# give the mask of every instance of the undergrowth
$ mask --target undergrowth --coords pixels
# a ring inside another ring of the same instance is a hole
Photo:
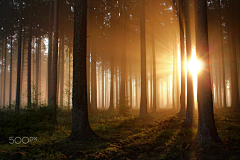
[[[178,116],[174,110],[159,110],[157,114],[150,114],[152,118],[142,119],[138,118],[139,114],[139,110],[130,110],[127,117],[119,115],[118,111],[109,111],[101,110],[94,113],[89,113],[89,119],[90,125],[94,132],[100,136],[108,139],[108,141],[84,143],[64,141],[71,133],[72,112],[69,110],[58,109],[57,124],[51,123],[49,116],[50,109],[46,106],[42,106],[37,110],[22,110],[20,116],[13,113],[6,115],[2,110],[0,113],[0,138],[0,159],[7,159],[17,157],[23,159],[115,159],[174,159],[235,159],[240,159],[240,135],[239,131],[240,127],[240,114],[227,109],[215,109],[215,120],[219,135],[224,142],[223,149],[219,150],[212,148],[205,150],[201,148],[196,151],[191,149],[191,143],[197,132],[197,126],[190,128],[185,128],[181,125],[185,117]],[[27,144],[9,144],[9,137],[37,137],[37,141],[32,141]]]

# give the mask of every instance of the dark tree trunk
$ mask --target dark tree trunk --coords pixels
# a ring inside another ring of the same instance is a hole
[[[91,27],[90,22],[90,17],[91,19],[90,10],[90,0],[88,0],[87,3],[88,3],[87,6],[88,6],[87,15],[88,19],[87,17],[87,91],[88,107],[88,111],[91,112],[92,112],[90,97],[90,80],[91,82],[90,73],[90,51],[91,53],[90,48],[91,44],[90,43],[90,25]]]
[[[231,86],[230,84],[231,92],[231,103],[232,101],[231,107],[237,110],[240,110],[239,94],[238,77],[237,59],[236,52],[236,46],[240,44],[236,44],[235,35],[238,32],[235,32],[234,19],[234,13],[232,10],[232,3],[231,1],[227,1],[228,6],[229,5],[227,9],[228,9],[228,17],[227,15],[228,21],[227,20],[228,26],[228,33],[230,41],[229,42],[230,47],[232,52],[230,52],[230,58],[231,64],[230,62],[231,74]]]
[[[3,73],[2,71],[1,73],[1,85],[0,83],[1,88],[0,86],[1,92],[0,91],[1,95],[1,98],[0,96],[1,101],[0,105],[2,106],[3,105],[2,101],[3,103],[2,99],[3,95],[3,76],[4,78]],[[3,72],[3,62],[4,48],[4,37],[2,37],[2,55],[1,53],[2,60],[1,58],[2,62],[1,65],[1,69]]]
[[[144,1],[146,0],[141,0],[140,3],[140,32],[141,50],[141,96],[140,113],[140,118],[148,117],[149,115],[147,109],[147,102],[146,79],[146,48],[145,31],[145,3]]]
[[[24,56],[25,52],[24,54],[25,48],[25,26],[23,26],[23,35],[22,50],[22,61],[21,74],[22,72],[21,76],[21,80],[19,81],[21,81],[20,86],[20,106],[23,102],[23,97],[22,94],[23,96],[22,92],[23,94],[22,89],[23,83],[24,69],[24,61],[25,57]]]
[[[20,107],[20,85],[21,69],[21,49],[22,33],[22,0],[20,0],[19,13],[19,27],[18,42],[18,54],[17,69],[17,79],[16,94],[16,102],[15,109],[16,113],[18,113],[19,115],[20,110],[19,105]]]
[[[185,85],[185,74],[186,76],[185,69],[185,55],[184,38],[184,20],[185,22],[184,13],[184,5],[185,7],[184,1],[186,0],[179,0],[179,16],[180,22],[179,20],[180,30],[180,41],[181,57],[181,89],[180,100],[181,106],[179,114],[181,115],[185,115],[186,114],[185,107],[186,107],[185,100],[185,92],[186,94]]]
[[[61,45],[60,49],[61,55],[60,53],[61,57],[61,61],[60,66],[61,64],[60,69],[60,80],[59,78],[60,82],[60,88],[59,86],[60,90],[60,106],[63,106],[63,101],[64,85],[64,35],[62,29],[61,32],[62,30],[61,37],[62,41],[61,39]]]
[[[93,32],[91,32],[90,41],[91,39],[91,104],[92,110],[94,113],[97,109],[97,83],[96,76],[97,78],[96,69],[96,34]],[[96,24],[92,26],[96,26],[97,22],[95,18],[96,17],[96,13],[97,12],[93,11],[92,24]],[[95,5],[94,6],[95,8]]]
[[[53,57],[52,66],[51,87],[51,91],[49,104],[52,109],[52,114],[53,121],[57,122],[56,108],[57,110],[57,104],[56,100],[57,96],[57,74],[58,56],[58,24],[59,20],[58,15],[59,14],[58,9],[58,0],[55,0],[54,3],[54,20],[53,37]]]
[[[197,134],[194,140],[194,144],[197,146],[202,146],[200,147],[209,146],[217,142],[221,142],[221,140],[218,136],[214,118],[213,109],[212,93],[211,86],[210,70],[209,59],[208,33],[207,18],[207,4],[205,0],[195,0],[196,12],[196,50],[197,56],[201,60],[203,64],[202,67],[201,74],[198,75],[198,109],[199,113],[198,128]]]
[[[49,42],[48,47],[48,83],[47,81],[48,89],[48,104],[50,104],[50,100],[51,86],[51,80],[52,78],[51,79],[52,72],[51,74],[52,70],[52,67],[51,69],[52,65],[52,7],[53,9],[52,4],[52,0],[49,0],[49,29],[48,36],[49,40],[48,38],[49,41],[48,44]]]
[[[125,75],[126,77],[125,67],[126,63],[125,65],[126,58],[125,54],[126,50],[126,30],[125,13],[125,0],[121,0],[121,14],[122,16],[120,17],[123,17],[122,22],[123,31],[122,36],[123,34],[123,39],[122,44],[123,44],[122,48],[122,52],[121,69],[121,74],[120,78],[121,76],[120,85],[120,98],[119,96],[120,100],[119,103],[120,105],[124,105],[127,106],[126,93],[126,82],[125,77],[126,79]]]
[[[113,17],[114,15],[114,2],[116,1],[112,2],[111,0],[111,16],[112,14],[111,21],[111,42],[112,40],[111,45],[111,53],[112,51],[111,56],[111,82],[110,86],[111,84],[110,89],[110,103],[109,110],[114,110],[113,96],[114,94],[113,89],[114,91],[113,87],[114,89],[114,52],[115,54],[114,50],[115,51],[114,47],[115,43],[115,33],[114,35],[115,31],[114,33],[115,26],[114,28],[115,22],[115,21]]]
[[[68,109],[70,109],[70,98],[71,88],[72,90],[71,85],[71,73],[70,75],[71,69],[71,56],[70,52],[71,54],[70,49],[69,47],[69,67],[68,65],[69,69],[68,67],[69,71],[68,70],[69,74],[68,72],[69,76],[68,74],[69,78],[68,76],[69,83],[68,81],[69,84],[68,85]]]
[[[33,0],[31,0],[30,5],[30,16],[29,20],[30,18],[29,25],[29,32],[28,47],[28,65],[27,70],[28,68],[27,79],[27,102],[28,108],[31,108],[31,52],[32,36],[32,10]]]
[[[39,46],[40,42],[40,38],[37,38],[36,44],[37,42],[36,53],[36,75],[35,73],[36,77],[35,80],[36,78],[36,83],[35,86],[36,84],[35,96],[35,100],[36,106],[38,104],[38,100],[39,88],[39,60],[40,48],[39,50],[40,44]]]
[[[12,62],[13,48],[13,41],[12,32],[11,34],[10,37],[11,35],[11,40],[10,44],[11,48],[10,55],[10,75],[9,80],[10,78],[9,83],[9,105],[11,105],[12,97]]]
[[[186,125],[191,126],[193,122],[193,116],[194,104],[194,100],[193,93],[194,95],[193,88],[193,80],[192,75],[189,69],[187,71],[187,108],[186,117],[185,121]],[[191,61],[192,55],[191,38],[190,20],[190,2],[191,1],[187,0],[185,2],[185,13],[186,31],[186,39],[187,57],[187,62],[189,63],[190,59]]]
[[[220,0],[218,2],[219,19],[220,33],[219,38],[220,36],[220,52],[221,60],[220,64],[222,61],[221,67],[222,65],[222,75],[221,79],[222,77],[223,88],[222,93],[223,91],[223,107],[227,107],[226,98],[226,90],[225,75],[225,58],[223,50],[223,43],[222,30],[223,32],[222,27],[222,20],[221,16],[222,17]]]
[[[6,88],[5,90],[6,82],[6,67],[7,69],[6,61],[7,63],[6,59],[7,45],[7,35],[5,35],[5,44],[4,59],[4,74],[3,79],[4,77],[3,86],[3,106],[5,106],[5,92]]]
[[[69,140],[84,141],[94,140],[98,139],[98,136],[94,133],[90,127],[88,119],[88,115],[87,92],[87,84],[86,61],[86,38],[87,16],[87,0],[75,0],[74,7],[75,8],[74,13],[74,39],[73,62],[73,97],[72,124],[72,131],[70,137],[68,137]]]

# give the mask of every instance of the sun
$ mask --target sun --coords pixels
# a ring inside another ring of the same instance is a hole
[[[200,70],[201,69],[201,65],[199,61],[199,60],[196,59],[196,57],[191,57],[193,58],[189,61],[188,66],[189,71],[193,74],[197,74]]]

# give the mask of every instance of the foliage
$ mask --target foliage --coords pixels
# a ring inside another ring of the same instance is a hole
[[[32,81],[31,88],[31,92],[32,90],[31,97],[31,102],[32,102],[31,106],[34,108],[36,108],[40,103],[40,105],[44,102],[38,101],[42,99],[39,99],[39,97],[44,94],[41,92],[42,93],[37,93],[37,87]],[[27,99],[27,95],[28,91],[27,89],[24,94],[23,92],[23,97],[26,97]],[[45,102],[44,104],[46,104]]]
[[[27,110],[16,119],[16,115],[1,117],[1,126],[7,133],[1,132],[6,137],[12,136],[17,136],[21,137],[30,135],[38,137],[38,141],[25,145],[10,145],[7,138],[0,141],[0,157],[7,159],[14,153],[20,153],[23,159],[151,159],[210,159],[239,159],[240,151],[240,134],[239,130],[240,114],[229,109],[219,109],[215,110],[215,116],[216,124],[220,138],[224,141],[225,147],[204,149],[200,148],[196,150],[191,150],[191,143],[197,131],[197,126],[190,128],[186,128],[182,127],[183,117],[178,116],[174,110],[161,110],[156,114],[150,116],[154,118],[144,119],[137,118],[140,110],[129,110],[130,117],[119,116],[119,113],[115,111],[111,112],[102,110],[89,114],[90,125],[95,132],[102,137],[109,139],[109,141],[104,141],[97,143],[84,143],[63,141],[71,134],[71,110],[58,109],[58,124],[55,125],[48,121],[47,117],[49,111],[47,106],[43,106],[36,110]],[[3,110],[0,115],[5,113]],[[28,114],[28,119],[26,118]]]
[[[128,105],[128,101],[126,97],[122,98],[120,98],[119,103],[117,105],[117,109],[119,113],[121,116],[125,116],[125,117],[129,116],[129,111],[131,107],[129,106]]]

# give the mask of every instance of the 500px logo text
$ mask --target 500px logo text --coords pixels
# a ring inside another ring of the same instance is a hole
[[[9,143],[11,144],[15,144],[13,143],[18,144],[24,143],[22,144],[27,144],[32,141],[37,141],[37,137],[21,137],[23,138],[19,137],[9,137]]]

